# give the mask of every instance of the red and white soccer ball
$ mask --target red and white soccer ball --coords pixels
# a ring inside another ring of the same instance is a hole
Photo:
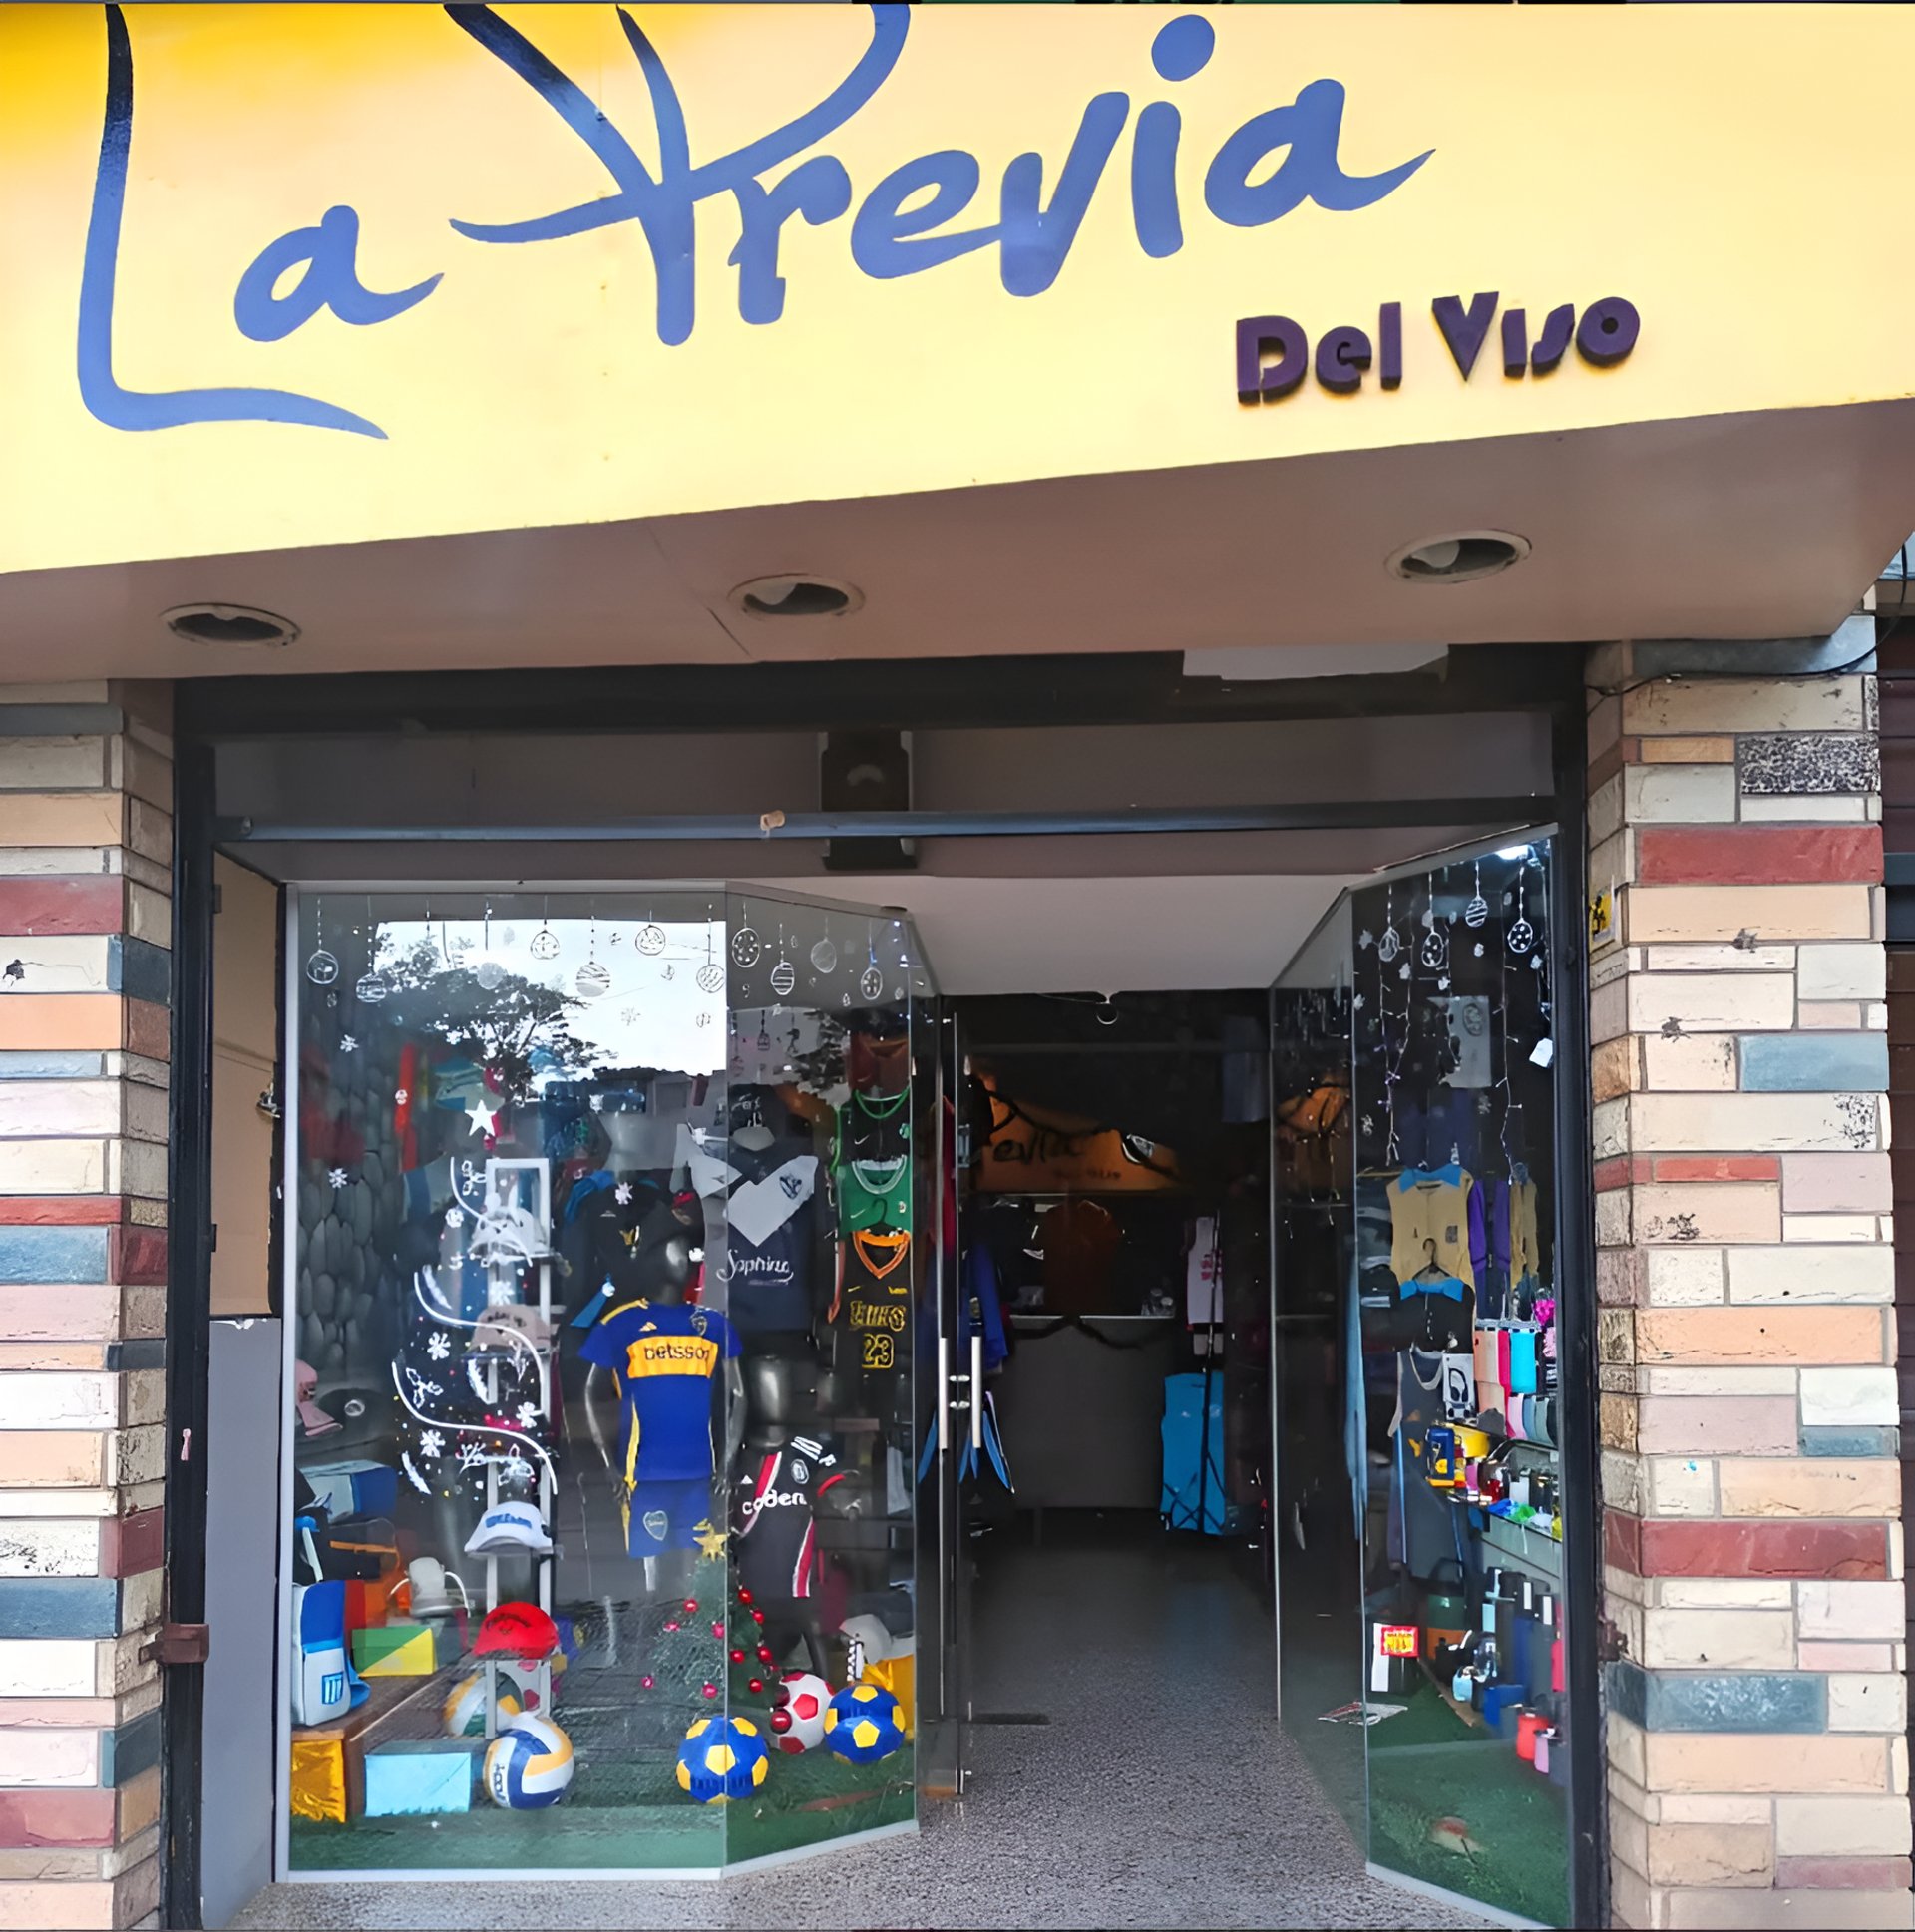
[[[784,1708],[791,1717],[790,1727],[774,1737],[774,1740],[780,1751],[796,1754],[817,1748],[823,1742],[832,1690],[825,1680],[813,1673],[793,1670],[782,1673],[779,1682],[785,1694]]]

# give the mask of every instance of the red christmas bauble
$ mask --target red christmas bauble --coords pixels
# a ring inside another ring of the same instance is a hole
[[[748,1680],[747,1687],[748,1691],[754,1695],[762,1693],[764,1689],[763,1680],[757,1677],[753,1677]]]
[[[655,1677],[651,1675],[644,1675],[640,1681],[641,1688],[648,1691],[655,1688],[656,1682]]]
[[[746,1652],[741,1648],[732,1648],[729,1653],[730,1661],[734,1664],[743,1664],[746,1659]]]
[[[790,1730],[794,1721],[789,1710],[781,1706],[770,1710],[768,1722],[773,1732],[782,1735]]]
[[[714,1638],[723,1641],[725,1634],[725,1627],[722,1620],[714,1620],[711,1625],[711,1631]]]
[[[771,1648],[761,1642],[756,1648],[756,1655],[759,1662],[769,1665],[775,1661],[774,1654]]]
[[[675,1632],[680,1629],[680,1623],[676,1620],[668,1620],[663,1624],[663,1629],[667,1632]]]
[[[754,1608],[750,1613],[754,1623],[762,1626],[765,1621],[765,1614],[761,1611]]]
[[[744,1605],[750,1605],[753,1601],[753,1594],[749,1588],[740,1586],[737,1591],[737,1600]]]
[[[696,1600],[687,1598],[682,1606],[685,1616],[691,1616],[696,1614],[699,1607]]]
[[[716,1685],[710,1682],[705,1682],[701,1688],[701,1695],[707,1699],[713,1699],[717,1697],[718,1689]]]

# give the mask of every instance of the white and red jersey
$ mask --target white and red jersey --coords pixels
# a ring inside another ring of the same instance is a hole
[[[740,1502],[736,1546],[740,1581],[760,1599],[803,1599],[812,1596],[817,1564],[814,1506],[817,1498],[849,1474],[823,1444],[808,1438],[794,1437],[785,1447],[765,1451]]]

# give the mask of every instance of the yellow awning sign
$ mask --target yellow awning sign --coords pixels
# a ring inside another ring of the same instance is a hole
[[[1889,89],[1915,25],[1903,9],[1763,9],[1728,32],[1705,9],[1457,15],[1398,10],[659,6],[20,6],[0,11],[0,268],[10,427],[0,454],[0,569],[646,517],[1884,399],[1915,390],[1897,272],[1853,276],[1898,215],[1903,174]]]

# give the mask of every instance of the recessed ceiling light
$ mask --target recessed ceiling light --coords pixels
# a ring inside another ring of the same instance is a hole
[[[273,648],[290,645],[300,634],[298,625],[269,611],[250,606],[208,602],[177,606],[162,613],[163,620],[174,635],[188,642]]]
[[[841,580],[797,574],[764,576],[739,583],[729,592],[728,601],[738,610],[756,618],[786,620],[831,618],[851,614],[863,606],[863,591]]]
[[[1530,555],[1529,540],[1512,533],[1481,530],[1457,533],[1420,541],[1395,552],[1386,562],[1391,573],[1407,580],[1444,583],[1461,582],[1497,574]]]

